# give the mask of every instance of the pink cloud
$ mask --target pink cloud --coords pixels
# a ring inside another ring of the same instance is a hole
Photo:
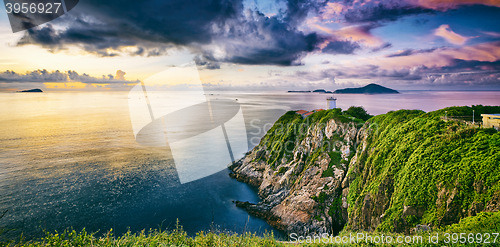
[[[449,42],[456,45],[462,45],[469,39],[468,37],[464,37],[458,34],[451,30],[450,26],[447,24],[443,24],[438,28],[434,30],[434,34],[445,39]]]
[[[384,43],[381,39],[372,35],[370,31],[372,27],[364,26],[349,26],[351,27],[347,27],[337,30],[335,33],[336,35],[344,38],[349,39],[349,38],[355,41],[363,42],[370,46],[379,46]]]
[[[457,59],[468,60],[472,60],[493,62],[499,60],[500,60],[500,42],[494,42],[492,43],[483,43],[472,46],[468,46],[460,48],[454,49],[443,50],[438,53],[440,54],[447,55]]]
[[[321,19],[333,19],[343,11],[345,7],[340,3],[335,2],[333,3],[329,2],[325,7],[324,12],[321,17],[323,18]]]
[[[383,44],[384,42],[379,38],[372,35],[370,31],[373,27],[371,26],[352,26],[346,27],[336,30],[332,30],[328,28],[321,26],[317,24],[313,24],[310,26],[332,35],[337,39],[344,40],[350,40],[363,43],[369,46],[375,47]]]
[[[491,32],[483,31],[485,32],[481,32],[489,36],[490,36],[498,38],[500,37],[500,33],[495,32]]]

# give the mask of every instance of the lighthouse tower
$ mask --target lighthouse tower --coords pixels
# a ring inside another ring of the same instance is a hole
[[[327,99],[327,109],[332,109],[336,108],[336,98],[332,97],[328,98]]]

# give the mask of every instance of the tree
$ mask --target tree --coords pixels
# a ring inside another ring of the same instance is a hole
[[[344,114],[346,114],[356,118],[361,119],[365,121],[374,116],[368,114],[364,108],[362,107],[360,107],[352,106],[347,109],[349,110],[344,111]]]

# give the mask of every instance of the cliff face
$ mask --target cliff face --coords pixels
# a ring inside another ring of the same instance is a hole
[[[230,167],[233,172],[231,176],[239,180],[259,187],[259,195],[263,200],[256,205],[238,202],[237,206],[246,208],[249,213],[265,218],[272,225],[287,232],[306,233],[334,233],[340,231],[348,219],[346,198],[348,183],[343,183],[348,171],[349,161],[354,162],[353,156],[358,144],[364,141],[366,134],[366,128],[361,124],[351,121],[342,121],[327,117],[321,121],[311,119],[301,120],[301,116],[293,113],[287,113],[296,121],[278,121],[261,143],[245,156]],[[272,159],[275,163],[269,164]]]
[[[353,230],[407,232],[417,224],[427,224],[433,227],[457,222],[461,218],[474,215],[482,211],[495,211],[499,210],[500,151],[500,135],[489,130],[485,131],[460,125],[460,123],[445,123],[437,117],[418,111],[400,111],[375,117],[365,122],[344,115],[337,109],[315,113],[306,120],[293,112],[289,112],[279,119],[257,146],[244,157],[230,166],[232,177],[258,187],[262,201],[257,204],[237,202],[237,206],[245,208],[248,212],[265,219],[272,225],[288,233],[311,234],[336,233],[345,228]],[[481,150],[467,143],[482,145]]]

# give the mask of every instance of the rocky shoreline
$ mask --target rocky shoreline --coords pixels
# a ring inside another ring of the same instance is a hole
[[[340,231],[347,220],[347,207],[346,198],[348,191],[348,181],[345,176],[348,171],[348,165],[342,163],[334,167],[330,166],[331,160],[328,154],[321,154],[313,164],[306,164],[306,157],[314,150],[320,147],[324,137],[329,138],[335,137],[337,141],[333,143],[332,151],[338,152],[343,160],[347,161],[351,157],[351,163],[357,159],[351,155],[352,150],[365,139],[366,127],[357,125],[353,123],[342,123],[333,119],[323,125],[324,129],[317,125],[310,126],[303,140],[294,144],[295,146],[293,156],[289,159],[283,158],[278,166],[273,169],[263,159],[270,155],[267,147],[259,145],[229,167],[231,177],[259,188],[259,195],[263,200],[257,204],[235,201],[237,207],[244,208],[248,213],[266,220],[269,224],[278,229],[287,232],[294,232],[303,234],[316,233],[336,233]],[[331,170],[333,176],[322,176],[327,170]],[[335,209],[331,207],[336,199],[339,207]]]

